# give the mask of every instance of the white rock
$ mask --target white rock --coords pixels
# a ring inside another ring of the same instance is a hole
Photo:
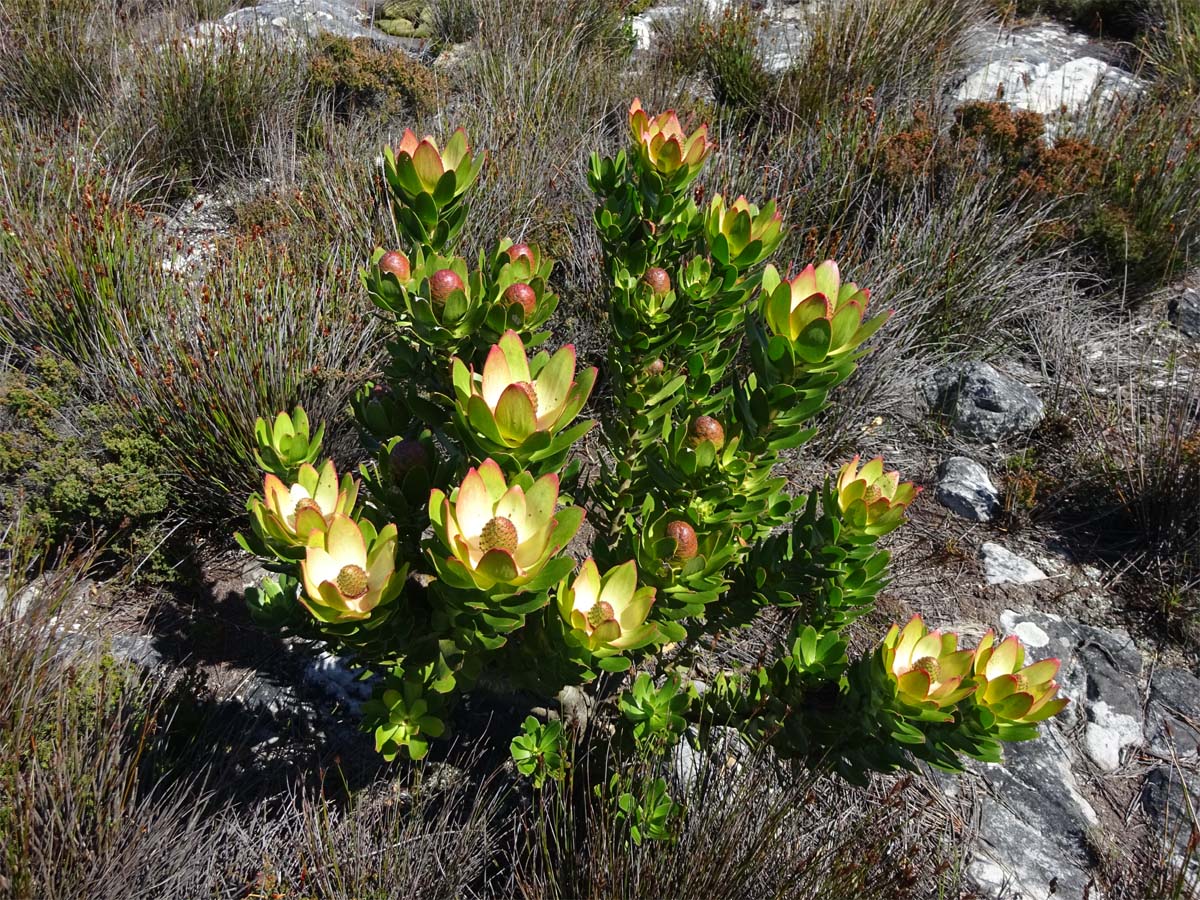
[[[1128,747],[1140,745],[1143,739],[1141,723],[1129,715],[1114,712],[1105,701],[1094,701],[1089,710],[1090,719],[1084,732],[1084,747],[1088,756],[1104,771],[1114,771],[1120,766],[1122,751]]]
[[[1024,621],[1016,624],[1012,631],[1027,648],[1041,648],[1049,645],[1050,639],[1046,632],[1033,622]]]
[[[956,96],[959,102],[1002,100],[1017,108],[1036,112],[1049,117],[1064,111],[1068,116],[1077,115],[1084,110],[1095,95],[1103,104],[1110,102],[1121,93],[1137,90],[1139,82],[1134,77],[1096,58],[1086,56],[1071,60],[1061,66],[1053,67],[1048,63],[1014,59],[999,59],[986,64],[971,74],[958,89]]]
[[[991,585],[1008,584],[1024,584],[1043,580],[1047,577],[1044,572],[1027,559],[1018,556],[999,544],[988,542],[983,544],[980,550],[980,558],[983,564],[985,580]]]

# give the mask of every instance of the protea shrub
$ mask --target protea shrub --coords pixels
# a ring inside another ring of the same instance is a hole
[[[610,341],[603,362],[609,393],[595,444],[579,444],[595,423],[584,417],[600,367],[581,363],[572,345],[543,350],[558,301],[550,287],[553,261],[531,244],[503,239],[472,263],[453,251],[485,159],[456,131],[445,146],[407,131],[398,148],[385,150],[383,168],[400,247],[376,250],[360,274],[367,293],[395,328],[384,380],[364,386],[352,404],[372,460],[339,481],[333,461],[317,464],[322,430],[311,431],[302,409],[258,425],[259,461],[266,472],[262,496],[251,499],[252,534],[243,545],[264,556],[279,576],[249,592],[254,620],[354,656],[380,677],[362,718],[384,756],[419,758],[461,726],[456,705],[470,691],[523,688],[537,716],[579,689],[617,690],[634,665],[640,674],[617,703],[592,704],[600,728],[541,727],[536,716],[512,742],[522,767],[541,780],[564,777],[566,766],[529,766],[530,748],[568,759],[564,741],[611,735],[649,754],[666,753],[689,727],[730,726],[759,746],[855,780],[924,760],[954,770],[964,755],[996,762],[1002,741],[1035,738],[1039,724],[1061,710],[1054,659],[1027,664],[1015,638],[964,650],[952,632],[928,628],[920,617],[891,629],[873,651],[852,659],[843,630],[870,609],[887,581],[888,553],[877,541],[900,526],[920,489],[878,460],[853,460],[798,495],[778,470],[783,454],[809,441],[835,387],[850,377],[888,316],[868,314],[869,295],[827,260],[785,280],[768,260],[785,232],[775,201],[713,198],[702,211],[694,185],[715,148],[704,125],[687,132],[672,111],[650,116],[635,99],[628,112],[630,145],[612,158],[592,157],[588,170],[608,287]],[[632,833],[670,839],[674,806],[659,781],[650,799],[609,788],[632,783],[627,772],[611,772],[593,786]],[[766,613],[788,632],[756,662],[718,671],[708,649]]]

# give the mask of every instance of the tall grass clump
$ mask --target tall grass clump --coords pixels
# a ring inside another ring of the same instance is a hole
[[[1131,376],[1110,401],[1090,403],[1087,432],[1093,449],[1084,457],[1083,482],[1076,493],[1091,500],[1079,502],[1087,533],[1095,534],[1099,553],[1132,562],[1134,581],[1140,583],[1140,606],[1159,619],[1158,623],[1170,630],[1183,629],[1194,636],[1200,611],[1200,437],[1200,378],[1193,373],[1168,371],[1165,383],[1158,387],[1142,383],[1138,375]]]
[[[1150,94],[1129,100],[1111,119],[1089,123],[1087,137],[1101,150],[1107,162],[1091,195],[1080,199],[1082,209],[1090,212],[1082,231],[1103,272],[1118,285],[1123,285],[1136,296],[1168,282],[1195,261],[1200,250],[1200,96]]]
[[[1190,0],[1162,0],[1163,22],[1148,35],[1144,42],[1144,52],[1160,83],[1169,90],[1193,96],[1200,94],[1200,6]]]
[[[9,674],[0,686],[0,810],[0,892],[13,897],[83,897],[180,896],[179,875],[206,849],[195,792],[182,781],[172,788],[160,785],[147,765],[155,729],[157,694],[130,669],[96,649],[66,644],[54,617],[79,614],[71,599],[83,573],[82,563],[32,581],[26,576],[31,559],[16,557],[5,581],[6,593],[0,603],[0,663]],[[4,536],[5,550],[13,550],[18,523],[10,520]]]
[[[119,4],[106,0],[9,0],[0,7],[0,107],[41,119],[57,120],[88,112],[109,97],[116,81],[121,13]]]
[[[115,155],[137,160],[141,170],[174,185],[185,194],[190,188],[211,186],[231,176],[254,174],[261,162],[263,139],[273,121],[295,122],[304,88],[304,52],[263,32],[219,30],[138,46],[128,78],[127,94],[117,115]]]
[[[906,98],[929,99],[937,93],[946,74],[960,64],[966,47],[966,30],[984,15],[980,0],[950,0],[933,4],[920,0],[896,0],[884,4],[873,0],[842,0],[815,6],[804,21],[808,39],[798,61],[782,78],[777,102],[782,113],[807,122],[826,117],[848,97],[855,103],[870,97],[877,105]]]
[[[862,794],[808,772],[794,770],[742,745],[702,754],[670,772],[685,811],[671,843],[630,841],[611,802],[595,797],[570,797],[570,785],[544,792],[518,826],[523,858],[512,878],[519,879],[519,896],[556,898],[748,896],[854,900],[924,898],[951,887],[951,829],[945,814],[928,804],[910,778],[875,785]],[[641,777],[651,781],[659,774],[644,766]]]
[[[479,51],[456,101],[457,117],[477,145],[489,148],[489,162],[464,234],[464,248],[469,255],[492,245],[497,234],[536,242],[559,261],[559,289],[586,318],[598,303],[601,276],[584,168],[587,153],[608,130],[602,127],[624,97],[622,80],[631,48],[621,1],[600,2],[536,0],[522,8],[522,16],[513,16],[501,0],[476,0]]]
[[[225,492],[251,489],[255,420],[301,403],[333,422],[341,419],[350,393],[378,370],[383,336],[356,289],[357,255],[343,248],[317,249],[310,245],[283,246],[245,238],[216,245],[210,269],[199,280],[181,276],[139,316],[127,316],[118,328],[115,340],[93,364],[93,376],[105,392],[125,407],[136,426],[157,435],[172,469],[179,474],[179,495],[187,498],[188,517],[224,519],[241,511]]]
[[[151,226],[146,210],[133,199],[144,191],[145,183],[131,170],[119,171],[109,167],[97,145],[101,139],[85,127],[42,129],[20,119],[0,119],[0,303],[0,339],[20,356],[28,357],[45,348],[81,364],[109,334],[112,318],[122,310],[133,312],[160,289],[163,242]]]

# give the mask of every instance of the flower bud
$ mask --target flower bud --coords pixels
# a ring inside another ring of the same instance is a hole
[[[673,539],[676,545],[671,559],[681,561],[694,558],[698,552],[698,539],[694,529],[689,523],[681,520],[675,520],[667,524],[665,531],[666,537]]]
[[[659,267],[651,267],[642,275],[642,282],[649,286],[652,292],[656,295],[662,295],[668,293],[671,289],[671,281],[667,272],[663,269]]]
[[[526,317],[530,316],[536,311],[537,299],[535,291],[526,283],[514,283],[504,293],[504,298],[509,305],[520,305],[524,311]]]
[[[702,415],[694,419],[689,430],[688,439],[689,446],[695,448],[705,441],[711,442],[715,449],[719,450],[723,447],[725,440],[725,434],[722,425],[714,418],[706,415]]]
[[[527,259],[531,266],[535,266],[536,262],[533,249],[526,243],[522,242],[513,245],[505,251],[509,257],[510,261],[514,262],[523,257]]]
[[[651,377],[655,377],[661,375],[665,369],[665,362],[660,358],[656,358],[648,364],[645,370],[646,374]]]
[[[429,282],[430,299],[435,305],[443,306],[453,292],[463,290],[464,286],[462,280],[458,274],[450,269],[442,269],[433,273]]]
[[[389,272],[395,275],[402,283],[409,280],[411,273],[410,261],[402,252],[393,250],[387,252],[379,259],[378,266],[382,272]]]
[[[411,439],[402,439],[393,446],[389,454],[389,468],[394,479],[401,480],[411,471],[428,466],[430,462],[429,454],[427,448],[419,441]]]

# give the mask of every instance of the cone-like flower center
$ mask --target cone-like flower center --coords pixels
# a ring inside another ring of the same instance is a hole
[[[380,258],[378,265],[381,271],[393,273],[401,281],[407,281],[411,275],[410,263],[407,257],[400,251],[389,251]]]
[[[941,672],[941,668],[937,659],[930,656],[926,656],[916,661],[913,665],[913,669],[923,671],[928,675],[930,683],[933,684],[940,680]]]
[[[357,599],[365,595],[369,589],[367,572],[359,566],[351,564],[343,567],[337,575],[336,584],[338,591],[344,596],[350,599]]]
[[[611,605],[606,602],[598,601],[589,611],[586,618],[590,627],[594,629],[598,627],[606,621],[610,621],[615,619],[614,611]]]
[[[529,382],[518,382],[514,385],[522,390],[529,399],[532,407],[534,416],[538,415],[538,399],[535,387]]]
[[[393,446],[389,454],[389,465],[393,476],[400,479],[410,471],[426,466],[429,462],[429,454],[425,446],[416,440],[408,439],[402,439]]]
[[[1015,673],[1016,684],[1015,693],[1026,692],[1030,686],[1028,678],[1023,672]]]
[[[536,293],[530,285],[523,283],[514,283],[506,289],[504,296],[509,305],[520,305],[527,316],[531,315],[536,310],[537,298]]]
[[[306,497],[298,501],[292,514],[289,518],[289,524],[294,527],[297,518],[302,511],[308,509],[314,510],[324,518],[324,512],[314,499]]]
[[[506,252],[511,261],[515,261],[523,257],[527,258],[532,266],[534,262],[534,257],[532,248],[527,243],[518,243],[508,248]]]
[[[516,527],[508,518],[497,516],[488,521],[482,529],[480,539],[480,548],[485,554],[493,549],[501,549],[511,553],[515,552],[518,541],[518,535]]]

